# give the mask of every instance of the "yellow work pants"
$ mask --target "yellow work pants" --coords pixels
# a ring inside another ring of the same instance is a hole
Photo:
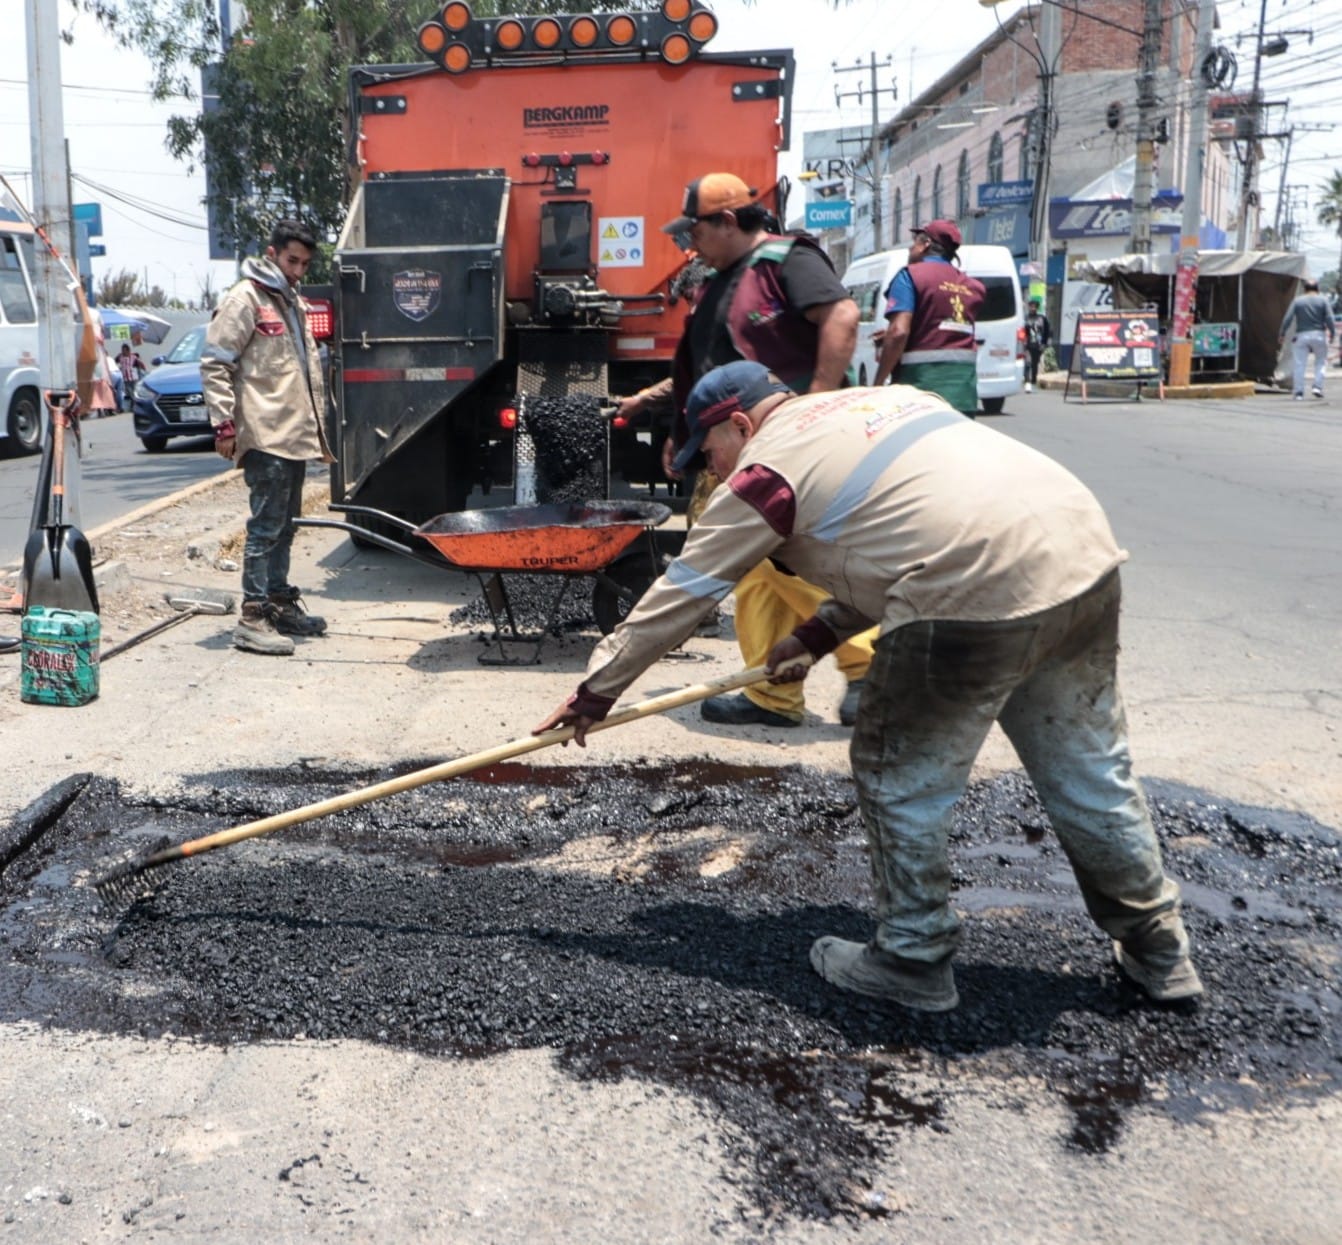
[[[764,664],[773,646],[793,632],[799,624],[813,617],[820,603],[830,594],[794,575],[785,574],[767,560],[754,567],[735,587],[735,625],[739,646],[746,668]],[[747,688],[745,693],[756,705],[799,721],[804,713],[804,682],[776,685],[764,683]],[[864,678],[872,660],[878,629],[874,627],[841,644],[833,655],[848,681]]]
[[[749,572],[735,587],[735,624],[739,646],[746,668],[764,664],[773,647],[816,613],[818,606],[829,594],[806,581],[778,570],[767,559]],[[756,705],[799,721],[804,715],[804,682],[777,685],[759,683],[744,692]],[[848,681],[864,678],[871,663],[879,628],[874,627],[841,644],[835,651],[836,662]],[[688,524],[692,526],[721,481],[707,468],[698,474],[687,511]]]

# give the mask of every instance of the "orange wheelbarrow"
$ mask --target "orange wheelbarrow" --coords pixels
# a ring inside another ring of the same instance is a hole
[[[477,577],[494,625],[493,649],[478,658],[484,664],[538,664],[545,639],[552,633],[568,591],[577,578],[594,576],[592,612],[603,635],[614,629],[661,571],[653,530],[671,516],[671,508],[655,502],[593,501],[574,505],[551,504],[503,507],[442,514],[417,525],[371,507],[332,505],[334,511],[372,521],[372,525],[344,520],[305,518],[294,520],[297,526],[337,528],[355,536],[359,542],[385,548],[437,568],[469,572]],[[506,574],[554,575],[558,581],[543,628],[535,631],[520,631],[508,594]],[[515,656],[511,648],[530,645],[530,656]],[[406,539],[384,534],[391,529]]]

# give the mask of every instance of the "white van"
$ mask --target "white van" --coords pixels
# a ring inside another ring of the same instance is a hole
[[[984,283],[986,298],[976,326],[978,394],[984,412],[999,413],[1007,399],[1023,389],[1025,356],[1024,309],[1016,263],[1009,250],[1003,246],[965,245],[959,248],[957,259],[962,270]],[[842,281],[859,306],[858,344],[852,361],[859,385],[871,384],[877,370],[877,356],[871,335],[885,328],[886,292],[897,273],[907,264],[907,247],[875,253],[852,262]]]
[[[43,420],[38,384],[38,333],[36,300],[33,283],[34,255],[32,231],[27,225],[0,219],[0,453],[33,453],[41,446]]]

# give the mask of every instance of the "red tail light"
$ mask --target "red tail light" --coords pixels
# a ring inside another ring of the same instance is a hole
[[[306,299],[308,324],[315,339],[320,341],[331,338],[334,333],[334,305],[329,299],[321,298]]]
[[[1022,346],[1026,343],[1026,332],[1023,326],[1022,327],[1018,327],[1016,336],[1018,344]]]
[[[517,425],[517,412],[515,408],[510,407],[500,408],[498,416],[500,428],[506,430],[514,430]]]

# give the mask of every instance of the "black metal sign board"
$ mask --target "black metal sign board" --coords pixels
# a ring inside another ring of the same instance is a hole
[[[1091,380],[1159,380],[1163,374],[1159,343],[1159,315],[1154,311],[1108,311],[1080,312],[1077,317],[1074,353],[1074,367],[1083,382]]]

